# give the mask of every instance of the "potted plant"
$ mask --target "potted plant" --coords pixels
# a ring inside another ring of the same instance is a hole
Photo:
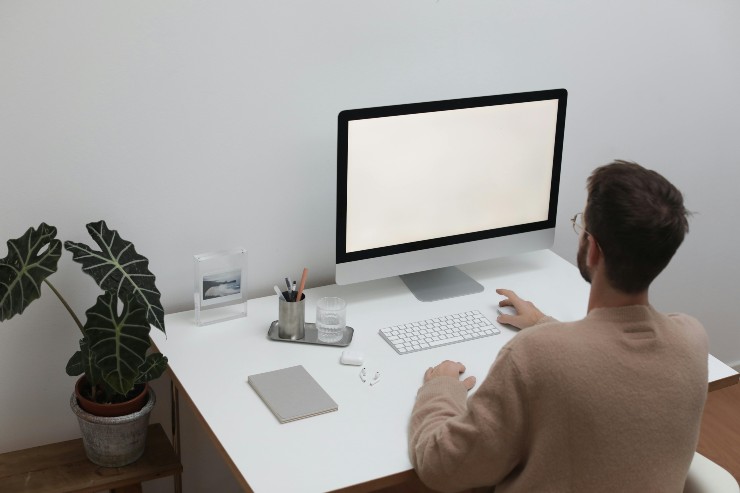
[[[29,228],[21,238],[7,240],[8,256],[0,260],[0,322],[22,313],[32,302],[40,297],[42,284],[48,285],[65,307],[82,333],[79,350],[69,360],[65,369],[70,376],[79,376],[70,404],[79,421],[88,458],[95,463],[107,467],[118,467],[134,461],[143,453],[149,414],[157,399],[146,383],[159,377],[167,367],[167,358],[159,353],[151,353],[150,326],[164,331],[164,314],[154,276],[148,269],[148,260],[136,252],[133,244],[125,240],[114,230],[109,229],[104,221],[87,224],[87,231],[101,250],[95,250],[84,244],[66,241],[63,247],[73,254],[73,260],[81,265],[83,271],[92,277],[103,292],[86,312],[86,323],[82,323],[59,292],[47,278],[56,271],[62,252],[62,241],[56,238],[56,228],[43,223],[37,229]]]

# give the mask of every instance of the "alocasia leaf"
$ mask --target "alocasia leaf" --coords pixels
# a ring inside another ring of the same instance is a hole
[[[22,313],[31,302],[40,297],[41,291],[41,284],[46,278],[57,270],[57,265],[62,252],[61,241],[55,238],[57,231],[55,227],[42,223],[37,229],[29,228],[23,236],[17,239],[7,240],[8,254],[4,259],[0,259],[0,322]]]
[[[66,365],[66,373],[70,376],[78,376],[84,373],[87,377],[87,381],[95,385],[101,380],[100,372],[94,361],[95,356],[89,349],[89,344],[86,338],[82,338],[79,342],[81,350],[74,353]]]
[[[84,244],[68,241],[64,243],[65,248],[73,254],[73,260],[81,264],[83,271],[90,275],[103,290],[114,292],[123,302],[131,293],[145,309],[147,321],[164,332],[164,310],[160,301],[160,293],[155,284],[155,276],[148,270],[148,259],[137,253],[132,243],[121,238],[117,231],[108,229],[104,221],[87,224],[87,229],[93,239],[102,250],[96,251]]]
[[[145,363],[147,350],[150,346],[149,330],[150,326],[146,316],[146,307],[132,294],[124,298],[122,312],[118,314],[118,298],[113,292],[107,291],[98,297],[95,305],[86,312],[87,319],[84,328],[90,352],[94,355],[94,365],[99,368],[102,378],[109,387],[119,394],[127,394],[139,380],[140,374],[139,368]]]
[[[67,375],[72,376],[78,376],[85,372],[85,368],[84,363],[82,355],[82,351],[76,351],[73,355],[69,360],[65,368]]]
[[[166,369],[168,362],[168,358],[159,353],[155,353],[148,355],[143,365],[139,369],[140,374],[137,383],[145,383],[160,377]]]

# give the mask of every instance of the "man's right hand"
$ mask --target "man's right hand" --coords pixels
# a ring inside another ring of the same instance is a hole
[[[497,321],[502,324],[506,324],[511,325],[520,329],[524,329],[534,325],[545,316],[532,302],[523,300],[513,291],[505,289],[497,289],[496,292],[506,298],[499,302],[499,306],[511,306],[517,311],[517,315],[512,315],[502,314],[498,316]]]

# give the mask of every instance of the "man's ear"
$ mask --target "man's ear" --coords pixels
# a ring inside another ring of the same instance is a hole
[[[587,239],[588,243],[587,260],[587,265],[589,269],[593,268],[602,260],[603,254],[598,243],[593,235],[589,234]]]

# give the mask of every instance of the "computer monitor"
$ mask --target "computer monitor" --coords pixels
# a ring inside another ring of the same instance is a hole
[[[461,264],[551,247],[554,240],[567,95],[566,89],[551,90],[347,110],[338,115],[338,153],[336,239],[336,283],[347,284],[399,275],[419,300],[430,301],[482,291],[483,287],[454,267]]]

